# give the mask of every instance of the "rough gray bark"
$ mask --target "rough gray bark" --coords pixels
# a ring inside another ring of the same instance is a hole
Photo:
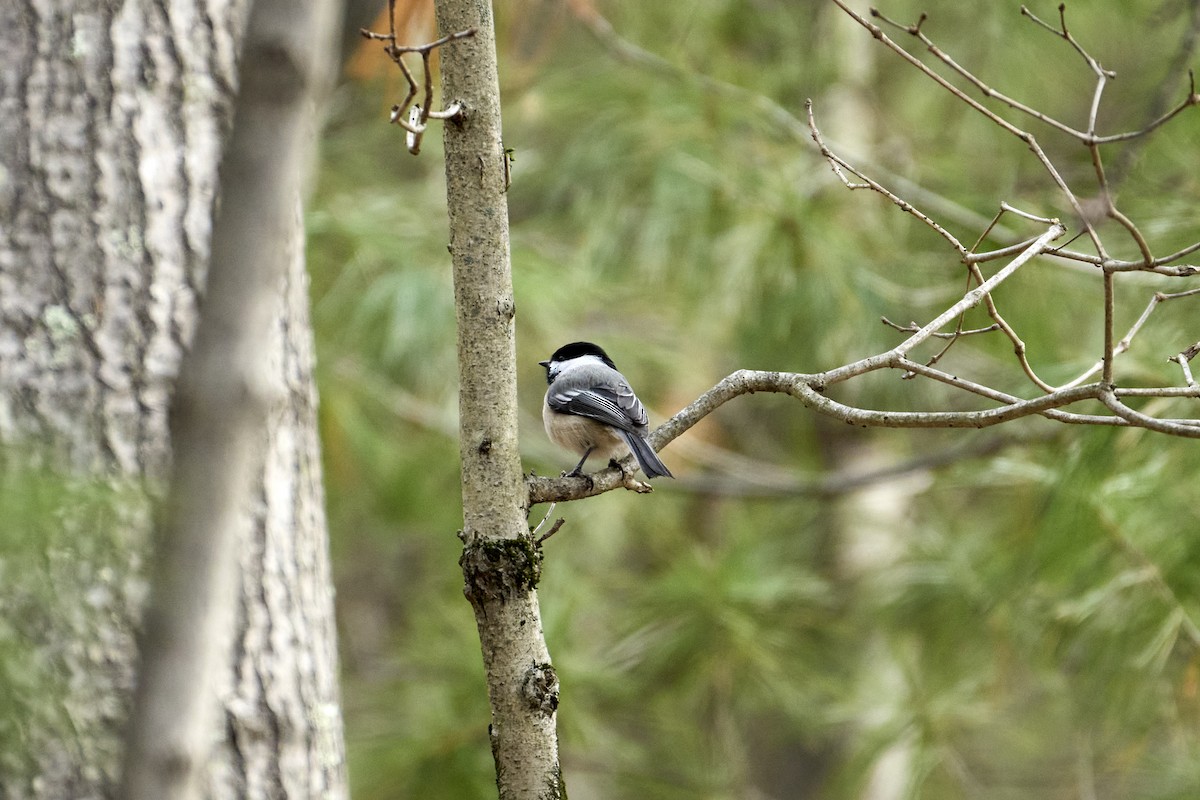
[[[466,582],[465,592],[474,609],[483,652],[492,712],[490,732],[500,799],[565,797],[555,729],[559,685],[544,641],[536,592],[541,554],[529,536],[518,442],[514,315],[496,55],[490,3],[467,0],[437,0],[439,30],[443,35],[474,28],[476,35],[441,48],[444,103],[461,103],[465,113],[445,125],[446,176],[458,330],[460,433],[464,517],[462,565]]]
[[[0,606],[10,623],[0,626],[0,659],[20,668],[27,696],[0,706],[0,798],[94,798],[114,796],[122,733],[134,680],[133,630],[145,599],[144,566],[154,507],[171,461],[166,419],[181,354],[191,340],[208,257],[218,165],[230,115],[245,2],[213,9],[182,1],[148,5],[87,2],[0,4],[0,441],[4,446],[0,508],[5,520]],[[342,796],[344,789],[332,611],[311,376],[311,341],[298,218],[292,213],[280,248],[288,252],[288,274],[278,280],[271,335],[261,346],[269,353],[269,380],[280,393],[265,436],[266,461],[239,522],[242,574],[235,640],[220,669],[222,718],[211,731],[218,747],[208,780],[210,797]],[[20,501],[26,514],[8,513]]]
[[[220,171],[221,203],[213,233],[212,257],[196,336],[182,363],[171,410],[173,463],[172,482],[156,547],[154,583],[143,626],[140,668],[125,757],[122,796],[128,800],[192,800],[201,796],[201,780],[213,746],[218,670],[226,661],[236,603],[238,531],[255,476],[264,466],[264,436],[268,411],[286,396],[272,380],[267,351],[262,347],[276,318],[280,283],[295,257],[295,248],[280,247],[287,240],[294,244],[301,179],[311,158],[316,109],[327,88],[333,37],[332,3],[255,0],[242,47],[239,87],[232,131]]]

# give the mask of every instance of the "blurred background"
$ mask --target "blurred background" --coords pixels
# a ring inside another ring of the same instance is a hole
[[[1200,796],[1200,541],[1195,490],[1198,444],[1150,433],[1022,421],[981,431],[864,431],[816,416],[786,397],[737,398],[663,452],[678,481],[658,481],[651,497],[618,492],[554,509],[567,523],[548,543],[540,596],[548,643],[563,685],[558,721],[566,782],[573,798],[1194,798]],[[834,149],[943,223],[969,246],[1003,202],[1080,227],[1029,150],[900,61],[828,1],[804,0],[645,2],[638,0],[516,0],[496,4],[506,146],[513,149],[511,212],[525,471],[556,475],[575,461],[546,442],[539,416],[545,375],[536,362],[567,341],[590,339],[605,347],[660,423],[737,367],[817,372],[892,347],[902,335],[879,321],[926,322],[962,294],[965,270],[946,243],[875,193],[847,191],[820,158],[803,125],[805,98]],[[486,693],[472,612],[461,594],[455,340],[439,131],[414,159],[386,115],[406,87],[377,45],[351,38],[323,144],[319,186],[308,218],[327,486],[336,572],[348,743],[355,800],[495,797]],[[1078,128],[1085,127],[1095,79],[1069,45],[1019,14],[1019,3],[884,0],[880,11],[905,24],[928,12],[923,31],[992,86]],[[1136,129],[1185,97],[1200,13],[1196,0],[1117,0],[1068,6],[1072,35],[1119,78],[1108,84],[1097,123],[1101,134]],[[1121,206],[1163,254],[1200,238],[1200,125],[1195,108],[1150,137],[1104,150]],[[1102,341],[1101,282],[1091,270],[1041,263],[1028,267],[996,294],[1044,380],[1066,382],[1096,361]],[[1177,384],[1180,368],[1166,360],[1198,339],[1194,299],[1163,304],[1117,364],[1126,385]],[[911,410],[980,407],[972,398],[883,373],[838,388],[837,398],[869,407]],[[1035,393],[999,334],[960,340],[941,363],[947,371],[1028,397]],[[1034,133],[1081,198],[1096,192],[1085,147],[1013,112],[1001,112]],[[1122,275],[1116,311],[1120,336],[1156,292],[1191,288],[1183,281]],[[436,38],[428,2],[396,0],[403,42]],[[1044,230],[1008,216],[991,247]],[[1114,255],[1135,257],[1132,241],[1109,222],[1099,227]],[[1155,400],[1148,412],[1194,416],[1196,407]],[[1030,10],[1056,25],[1058,4],[1037,0]]]

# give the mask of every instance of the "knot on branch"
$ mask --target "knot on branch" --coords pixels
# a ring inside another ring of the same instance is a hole
[[[495,603],[504,603],[517,596],[535,588],[540,580],[542,557],[540,549],[529,539],[525,537],[510,539],[489,539],[477,537],[465,544],[459,563],[464,575],[464,594],[473,606],[480,607]]]
[[[554,713],[558,709],[560,684],[554,667],[549,663],[534,663],[525,674],[521,689],[522,695],[532,709],[548,716]]]

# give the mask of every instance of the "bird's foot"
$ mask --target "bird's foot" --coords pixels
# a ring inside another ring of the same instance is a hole
[[[588,485],[589,491],[594,487],[594,482],[591,476],[583,473],[581,467],[576,467],[575,469],[569,472],[563,472],[561,477],[568,478],[581,478],[587,481]]]

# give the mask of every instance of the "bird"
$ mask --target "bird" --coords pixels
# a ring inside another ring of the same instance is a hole
[[[592,342],[580,341],[563,345],[548,359],[537,363],[545,368],[548,386],[543,407],[543,421],[548,437],[558,445],[581,456],[579,463],[566,476],[578,477],[588,456],[595,455],[614,459],[628,449],[647,478],[674,477],[647,441],[648,419],[645,409],[625,378],[602,348]]]

